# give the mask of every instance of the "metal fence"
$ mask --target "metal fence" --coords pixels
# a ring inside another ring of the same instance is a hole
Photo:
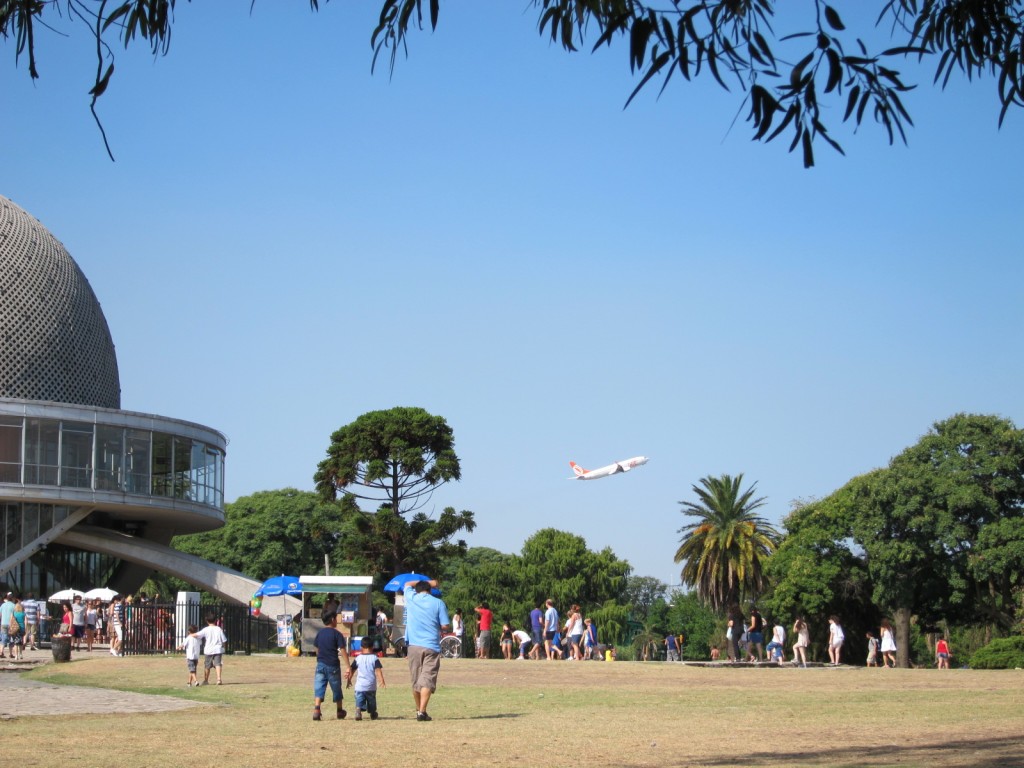
[[[190,625],[201,629],[207,625],[207,617],[212,615],[227,637],[225,652],[229,654],[247,654],[270,651],[277,648],[277,629],[274,621],[266,617],[251,616],[248,606],[223,603],[185,604],[164,604],[142,603],[124,607],[122,618],[123,643],[122,650],[125,655],[161,654],[173,652],[184,642]]]

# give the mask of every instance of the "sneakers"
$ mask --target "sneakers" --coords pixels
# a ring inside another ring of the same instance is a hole
[[[342,709],[338,709],[336,715],[337,719],[341,720],[345,719],[347,714],[346,710]]]
[[[373,720],[377,720],[379,716],[378,712],[374,711],[369,713],[370,715],[370,719]]]
[[[362,711],[359,709],[357,709],[354,716],[354,720],[357,721],[361,721],[362,719]]]
[[[315,709],[313,713],[312,719],[315,721],[321,721],[322,719],[322,715],[320,710],[319,709]]]
[[[416,714],[416,720],[419,722],[427,722],[432,721],[432,718],[425,712],[418,711]]]

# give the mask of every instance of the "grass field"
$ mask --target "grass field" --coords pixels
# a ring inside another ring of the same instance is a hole
[[[432,723],[415,722],[404,659],[384,659],[388,688],[379,693],[380,721],[336,721],[329,702],[322,722],[311,721],[313,659],[276,656],[226,657],[223,685],[187,690],[182,657],[102,657],[48,665],[28,674],[33,680],[176,696],[200,701],[202,706],[182,711],[147,714],[24,716],[0,726],[7,765],[115,768],[141,766],[353,766],[357,768],[455,766],[759,766],[900,766],[906,768],[1024,766],[1024,671],[837,669],[748,669],[704,668],[662,663],[444,661],[439,689],[431,703]],[[345,707],[355,708],[349,689]]]

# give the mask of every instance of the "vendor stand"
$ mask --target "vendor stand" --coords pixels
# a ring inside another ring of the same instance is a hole
[[[301,641],[303,650],[314,648],[314,640],[318,631],[324,627],[322,616],[323,606],[328,594],[333,594],[339,602],[337,626],[350,640],[354,637],[361,637],[368,634],[374,618],[371,599],[372,576],[299,576],[302,593]]]

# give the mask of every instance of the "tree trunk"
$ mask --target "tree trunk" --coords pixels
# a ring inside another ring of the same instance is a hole
[[[911,609],[903,607],[895,609],[894,618],[895,641],[897,648],[896,658],[898,667],[903,668],[910,668],[910,635]]]

